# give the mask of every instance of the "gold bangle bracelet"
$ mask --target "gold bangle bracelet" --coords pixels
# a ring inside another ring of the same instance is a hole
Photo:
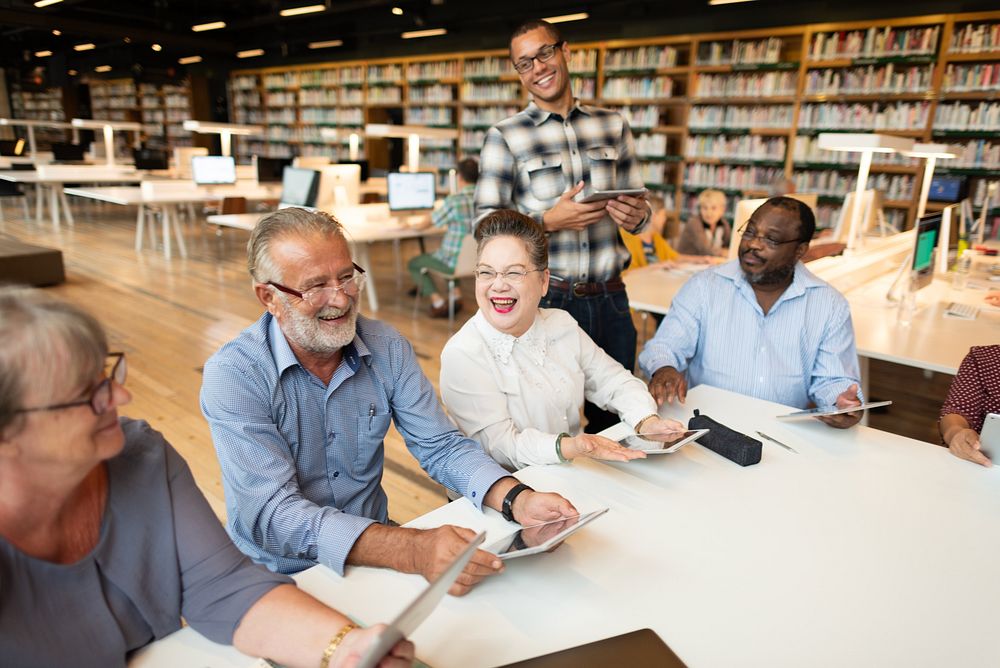
[[[640,433],[640,430],[644,423],[650,419],[659,417],[658,414],[652,414],[645,417],[638,422],[635,426],[634,430],[637,434]]]
[[[347,634],[358,627],[352,623],[347,623],[332,639],[324,651],[320,663],[320,668],[328,668],[332,656]]]

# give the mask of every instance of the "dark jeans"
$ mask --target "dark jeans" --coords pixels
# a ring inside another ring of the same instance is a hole
[[[557,308],[567,311],[596,344],[631,372],[634,370],[636,353],[637,333],[632,320],[627,294],[623,291],[593,296],[576,297],[567,292],[550,288],[547,295],[541,299],[540,306],[544,308]],[[620,421],[618,415],[601,409],[587,401],[583,410],[588,422],[585,432],[596,433]]]

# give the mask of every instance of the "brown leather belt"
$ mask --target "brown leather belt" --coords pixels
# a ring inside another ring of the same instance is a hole
[[[572,282],[550,275],[549,284],[550,289],[562,292],[569,292],[575,297],[592,296],[625,291],[625,285],[623,281],[617,277],[605,282]]]

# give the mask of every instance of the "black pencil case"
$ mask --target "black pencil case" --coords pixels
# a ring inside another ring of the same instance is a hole
[[[744,467],[760,463],[762,452],[762,442],[730,428],[701,413],[696,409],[692,418],[688,421],[688,429],[710,429],[708,433],[699,438],[697,442],[720,455]]]

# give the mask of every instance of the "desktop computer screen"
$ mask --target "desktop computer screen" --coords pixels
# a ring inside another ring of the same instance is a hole
[[[55,142],[50,145],[54,160],[58,162],[84,162],[86,146],[81,144]]]
[[[316,204],[320,173],[316,170],[293,167],[286,167],[283,172],[282,185],[282,193],[280,201],[281,206],[286,207],[292,206],[314,208]]]
[[[370,169],[368,160],[347,160],[345,161],[338,161],[337,164],[344,165],[358,165],[360,168],[360,179],[363,183],[369,179]]]
[[[167,151],[163,149],[156,149],[142,148],[133,150],[133,159],[136,170],[167,170],[169,167],[169,157]]]
[[[393,211],[410,210],[426,210],[434,208],[436,175],[428,172],[390,172],[387,178],[389,209]]]
[[[288,158],[273,158],[254,155],[253,160],[258,183],[281,183],[283,179],[283,173],[285,168],[292,165],[292,159]]]
[[[192,170],[192,177],[196,185],[234,184],[236,180],[236,170],[234,157],[228,156],[193,156],[191,160]]]
[[[938,241],[941,230],[942,214],[938,212],[924,217],[919,220],[916,229],[915,241],[911,268],[917,276],[917,289],[926,286],[933,280],[934,262],[936,256]]]

